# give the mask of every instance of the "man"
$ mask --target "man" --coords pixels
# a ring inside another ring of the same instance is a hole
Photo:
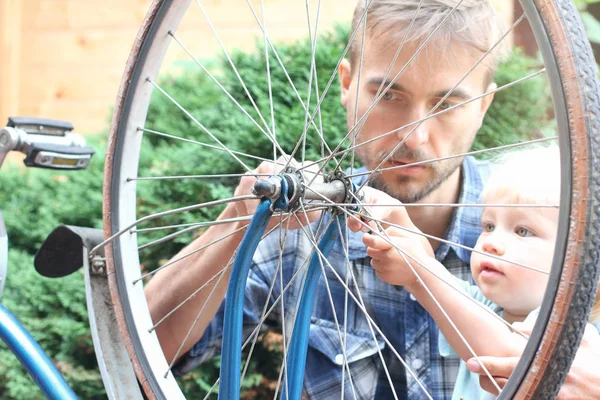
[[[358,156],[367,169],[386,168],[464,153],[469,150],[492,99],[491,94],[407,128],[399,129],[424,117],[435,107],[437,112],[485,93],[495,87],[491,79],[497,63],[497,53],[490,54],[474,70],[470,70],[501,35],[501,19],[485,0],[464,0],[455,11],[455,0],[394,0],[374,0],[358,3],[353,26],[360,26],[366,2],[368,6],[366,39],[353,44],[349,60],[340,65],[341,101],[346,109],[349,130],[365,115],[382,85],[391,87],[355,130]],[[458,359],[442,359],[437,348],[437,328],[425,310],[405,292],[379,280],[370,266],[360,234],[349,233],[347,244],[352,272],[362,295],[365,308],[384,334],[387,342],[379,334],[374,341],[367,318],[353,300],[348,300],[348,312],[344,312],[344,288],[331,271],[326,268],[331,300],[323,281],[319,286],[311,327],[304,389],[306,397],[318,399],[340,398],[342,392],[360,399],[409,398],[426,398],[425,390],[437,399],[450,398],[455,381]],[[418,202],[448,204],[477,202],[486,168],[469,158],[458,157],[412,167],[385,171],[375,176],[369,184],[406,203]],[[221,303],[226,290],[227,274],[223,279],[211,281],[210,285],[159,325],[157,332],[168,360],[177,359],[178,372],[188,371],[220,351],[222,312]],[[241,239],[240,224],[215,225],[181,253],[185,254],[229,233],[228,238],[156,275],[145,288],[153,319],[159,320],[221,270],[229,261]],[[256,253],[246,290],[244,329],[248,335],[259,322],[265,301],[271,305],[311,253],[312,245],[302,230],[289,230],[283,247],[282,264],[283,285],[277,277],[281,235],[272,234],[262,242]],[[479,216],[474,209],[446,207],[410,207],[409,213],[413,223],[424,233],[472,248],[479,232]],[[437,257],[454,275],[469,280],[469,252],[457,246],[431,241]],[[267,326],[280,324],[282,314],[293,310],[300,292],[301,279],[295,279],[267,322]],[[342,243],[338,241],[327,258],[333,269],[345,280],[347,262]],[[229,205],[221,215],[221,219],[253,214],[257,201],[240,201]],[[255,180],[250,176],[242,179],[235,193],[248,194]],[[213,292],[182,351],[177,350],[212,291]],[[340,349],[338,325],[347,327],[345,353]],[[272,173],[273,166],[265,163],[257,169],[257,173]],[[293,319],[288,317],[282,327],[288,337]],[[345,359],[349,361],[350,377],[342,368]],[[410,368],[406,369],[395,353],[399,353]],[[270,297],[269,290],[273,279],[277,279]],[[439,24],[440,29],[429,38]]]

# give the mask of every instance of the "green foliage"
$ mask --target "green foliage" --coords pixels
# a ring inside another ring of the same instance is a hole
[[[473,149],[478,150],[509,144],[517,143],[526,139],[532,139],[556,135],[552,113],[552,107],[548,83],[546,77],[542,74],[513,86],[508,89],[497,92],[474,142]],[[521,50],[516,48],[509,58],[500,65],[494,79],[495,83],[500,87],[514,82],[524,77],[542,70],[543,66],[538,60],[525,56]]]
[[[102,385],[93,354],[86,313],[83,279],[80,273],[58,280],[43,279],[35,274],[32,264],[32,255],[49,232],[59,224],[101,227],[101,187],[104,155],[99,152],[86,172],[68,173],[3,167],[0,176],[0,207],[6,220],[11,248],[8,283],[2,302],[20,318],[63,372],[81,398],[94,399],[103,397]],[[160,81],[161,86],[215,136],[233,150],[272,159],[273,149],[268,138],[197,66],[189,66]],[[544,89],[544,78],[536,78],[497,94],[474,146],[478,148],[516,142],[527,137],[544,135],[551,130],[548,95]],[[144,140],[139,173],[140,177],[194,175],[245,172],[238,163],[224,152],[147,133]],[[159,211],[223,198],[232,195],[237,179],[223,178],[219,180],[183,179],[138,182],[138,212],[140,216]],[[207,61],[206,66],[259,126],[271,125],[269,94],[263,46],[259,43],[257,51],[249,54],[234,52],[232,58],[265,121],[261,120],[234,73],[223,59]],[[284,150],[289,153],[304,130],[306,114],[277,59],[270,51],[271,82],[274,101],[276,135]],[[159,92],[155,90],[145,128],[197,141],[215,144],[209,136]],[[276,341],[271,338],[260,341],[243,387],[247,399],[264,396],[278,376],[274,372],[282,357]],[[4,347],[0,347],[0,373],[0,399],[37,399],[41,396],[16,360]],[[340,94],[339,83],[335,77],[315,119],[331,148],[337,146],[347,131],[345,112],[339,101]],[[338,27],[335,31],[320,35],[315,57],[320,95],[325,90],[347,41],[348,28]],[[296,43],[277,46],[278,53],[301,98],[306,102],[311,58],[310,45],[306,39]],[[180,380],[190,399],[203,396],[215,381],[219,363],[218,357]],[[143,267],[150,271],[161,265],[200,232],[195,230],[161,246],[150,247],[141,253]],[[537,61],[516,53],[499,68],[496,80],[500,86],[536,71]],[[213,220],[220,210],[216,208],[173,215],[147,224],[143,228]],[[315,128],[308,129],[306,159],[320,159],[321,151]],[[140,242],[146,243],[163,236],[164,231],[139,233]],[[97,150],[103,149],[105,144],[102,138],[87,138]],[[258,160],[242,158],[251,169],[258,164]],[[318,100],[313,90],[309,109],[313,109]]]
[[[575,0],[575,3],[580,12],[580,15],[586,30],[589,40],[594,43],[600,44],[600,23],[588,10],[588,6],[591,4],[596,4],[600,3],[600,0]]]

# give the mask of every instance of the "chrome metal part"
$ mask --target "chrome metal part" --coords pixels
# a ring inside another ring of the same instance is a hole
[[[281,178],[273,176],[266,179],[261,179],[256,182],[251,192],[257,196],[264,197],[272,199],[276,199],[280,197],[281,193]]]

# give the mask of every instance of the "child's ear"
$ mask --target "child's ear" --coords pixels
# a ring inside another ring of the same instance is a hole
[[[352,79],[352,74],[350,62],[345,58],[340,64],[339,69],[339,73],[341,89],[341,95],[340,99],[343,107],[346,109],[349,98],[349,89]]]

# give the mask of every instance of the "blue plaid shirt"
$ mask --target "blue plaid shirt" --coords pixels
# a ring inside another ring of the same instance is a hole
[[[393,399],[392,390],[380,360],[379,349],[386,363],[398,399],[416,399],[427,398],[423,390],[377,333],[374,341],[365,316],[353,300],[348,296],[346,347],[346,356],[349,363],[354,393],[347,373],[341,374],[344,361],[339,338],[339,331],[343,336],[345,288],[328,266],[324,268],[335,308],[340,331],[336,327],[332,306],[324,280],[320,280],[311,324],[303,396],[313,399],[341,399],[342,379],[344,375],[344,397],[362,399]],[[367,311],[396,350],[434,399],[451,399],[460,359],[440,357],[438,347],[438,330],[432,318],[405,290],[396,288],[378,279],[370,265],[370,259],[362,242],[362,233],[348,232],[349,259]],[[244,330],[247,337],[257,326],[266,300],[270,307],[281,294],[279,274],[275,274],[279,260],[280,236],[276,231],[262,241],[255,255],[246,288],[244,311]],[[219,311],[201,339],[180,361],[175,370],[176,374],[186,373],[213,356],[220,354],[222,334],[223,306]],[[480,208],[456,208],[446,235],[447,240],[473,248],[480,232]],[[301,230],[289,230],[283,249],[283,288],[311,255],[312,245]],[[462,185],[459,203],[477,203],[488,168],[486,163],[467,157],[462,164]],[[470,252],[454,246],[443,244],[436,249],[436,257],[455,277],[472,282],[469,265]],[[291,333],[295,306],[301,292],[302,276],[298,276],[284,295],[285,331],[288,340]],[[347,260],[339,239],[328,256],[329,263],[345,283]],[[279,302],[266,321],[264,329],[281,329],[281,306]],[[267,299],[272,279],[276,275],[276,280],[272,295]],[[355,287],[349,284],[356,296]]]

